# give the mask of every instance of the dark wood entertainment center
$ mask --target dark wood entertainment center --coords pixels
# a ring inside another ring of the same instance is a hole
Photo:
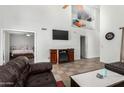
[[[60,64],[58,63],[72,62],[74,61],[74,49],[72,48],[68,49],[50,49],[50,62],[53,64],[58,64],[56,63]]]

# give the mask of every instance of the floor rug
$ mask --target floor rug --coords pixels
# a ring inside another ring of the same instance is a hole
[[[64,83],[62,82],[64,81],[57,81],[56,83],[57,87],[65,87]]]

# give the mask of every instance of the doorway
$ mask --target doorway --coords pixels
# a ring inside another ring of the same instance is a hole
[[[3,30],[3,36],[2,40],[3,38],[3,44],[2,42],[3,46],[3,63],[6,63],[11,60],[19,56],[27,56],[25,57],[29,58],[30,62],[33,63],[36,61],[36,45],[35,41],[36,37],[35,38],[36,34],[35,32],[26,31],[10,30]]]
[[[80,36],[80,59],[85,59],[86,57],[86,40],[85,36]]]

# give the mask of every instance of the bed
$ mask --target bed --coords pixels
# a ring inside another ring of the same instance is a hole
[[[28,50],[30,49],[25,50],[27,49],[22,50],[16,49],[18,50],[11,50],[10,55],[11,60],[12,59],[19,56],[25,56],[29,58],[30,59],[34,58],[34,51],[32,49]]]

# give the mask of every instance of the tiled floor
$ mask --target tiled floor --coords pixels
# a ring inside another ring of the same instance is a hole
[[[94,70],[99,69],[104,67],[104,64],[99,61],[99,58],[94,58],[90,59],[84,59],[77,61],[68,63],[58,64],[53,65],[53,70],[52,71],[55,77],[55,78],[57,81],[62,80],[64,82],[65,86],[69,87],[70,85],[70,80],[69,76],[80,73],[82,73]]]

